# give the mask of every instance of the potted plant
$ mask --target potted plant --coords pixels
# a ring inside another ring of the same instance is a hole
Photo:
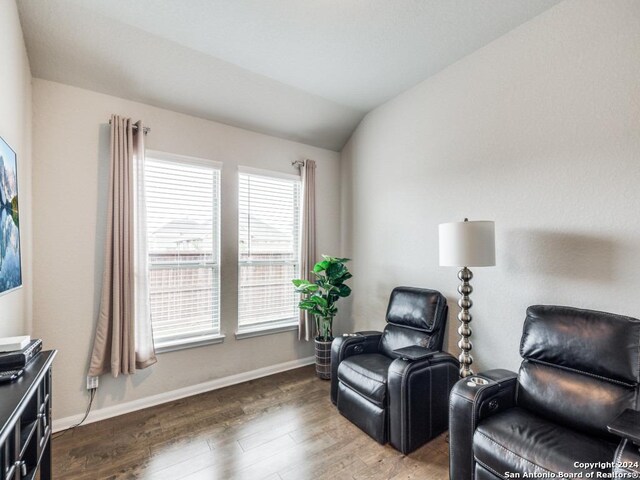
[[[303,279],[292,280],[296,291],[304,295],[297,307],[307,311],[314,316],[316,329],[315,345],[316,357],[316,374],[323,379],[331,379],[330,363],[331,343],[333,339],[333,321],[337,311],[336,302],[341,298],[348,297],[351,293],[351,289],[344,282],[353,276],[345,264],[350,260],[346,258],[339,258],[323,255],[323,260],[315,264],[312,272],[316,279],[314,283]]]

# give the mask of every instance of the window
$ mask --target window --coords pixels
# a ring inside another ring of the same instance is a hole
[[[299,277],[300,251],[300,199],[301,183],[299,177],[260,171],[252,169],[241,169],[239,176],[239,289],[238,334],[249,331],[263,331],[297,325],[299,295],[294,290],[291,280]]]
[[[219,297],[220,285],[219,252],[220,231],[219,222],[220,196],[220,169],[218,164],[209,161],[148,151],[145,164],[145,182],[149,263],[149,286],[150,306],[155,345],[160,351],[172,349],[180,345],[191,345],[199,343],[210,343],[220,336],[220,306]]]

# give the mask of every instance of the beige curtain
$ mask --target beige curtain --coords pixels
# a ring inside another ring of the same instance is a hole
[[[311,271],[316,261],[316,221],[315,198],[315,174],[316,166],[315,161],[307,159],[301,169],[303,193],[302,210],[301,261],[301,278],[313,281],[316,280]],[[307,341],[312,340],[317,332],[314,332],[315,324],[314,320],[308,311],[300,310],[298,337]]]
[[[107,219],[107,230],[101,304],[88,375],[97,376],[109,372],[116,378],[120,373],[131,374],[138,368],[144,368],[156,362],[151,332],[151,324],[148,309],[148,293],[146,289],[146,236],[135,240],[145,225],[136,217],[140,201],[144,205],[144,189],[140,188],[143,183],[144,140],[143,125],[138,121],[135,131],[131,119],[113,115],[111,119],[111,162]],[[136,276],[141,276],[145,283],[143,291],[139,293],[136,288]],[[145,258],[141,258],[140,251],[145,252]]]

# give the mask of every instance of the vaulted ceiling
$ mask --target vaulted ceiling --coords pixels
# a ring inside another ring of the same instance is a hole
[[[101,92],[288,139],[339,151],[364,115],[372,109],[560,2],[554,0],[159,0],[17,0],[33,76]]]

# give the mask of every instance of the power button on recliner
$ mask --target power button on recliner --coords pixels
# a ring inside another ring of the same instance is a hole
[[[491,411],[496,410],[499,406],[499,402],[495,399],[494,399],[489,402],[488,406]]]
[[[354,348],[354,352],[357,354],[359,354],[363,352],[363,347],[360,345],[356,345]]]

